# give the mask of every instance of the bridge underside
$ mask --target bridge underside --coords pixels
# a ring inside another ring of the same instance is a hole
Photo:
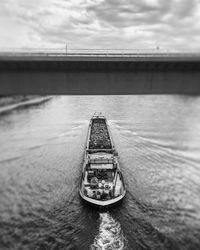
[[[0,94],[72,94],[83,95],[100,94],[104,95],[109,94],[200,94],[200,60],[192,58],[144,58],[140,57],[136,58],[125,58],[79,57],[50,57],[46,58],[40,57],[6,57],[4,58],[0,57]]]

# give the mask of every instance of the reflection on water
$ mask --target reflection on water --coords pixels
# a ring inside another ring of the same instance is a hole
[[[0,159],[0,224],[1,228],[0,249],[118,249],[179,249],[200,249],[200,243],[200,151],[200,97],[160,95],[161,96],[59,96],[42,105],[14,111],[9,114],[0,117],[0,138],[1,142]],[[126,184],[127,194],[124,201],[120,206],[112,208],[107,211],[101,211],[89,207],[80,200],[78,193],[80,176],[86,140],[87,131],[90,117],[96,111],[101,112],[107,117],[116,147],[120,157],[120,164]]]

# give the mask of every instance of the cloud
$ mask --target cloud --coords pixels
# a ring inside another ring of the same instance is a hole
[[[47,48],[64,48],[67,42],[69,48],[154,48],[159,44],[161,48],[168,49],[200,49],[200,36],[199,32],[200,18],[200,5],[199,0],[133,0],[51,0],[40,0],[39,5],[37,0],[1,0],[0,5],[0,29],[1,35],[0,44],[0,48],[13,47],[24,48],[24,47]]]
[[[94,13],[97,19],[103,22],[106,22],[116,27],[126,27],[128,26],[148,24],[150,25],[159,23],[163,23],[166,15],[170,15],[179,19],[183,19],[194,14],[196,6],[198,5],[198,0],[191,0],[190,2],[187,0],[169,0],[167,1],[163,0],[157,1],[137,0],[133,1],[129,0],[105,0],[99,3],[91,4],[86,7],[88,11]]]

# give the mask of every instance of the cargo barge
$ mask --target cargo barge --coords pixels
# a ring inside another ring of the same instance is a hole
[[[119,167],[118,159],[118,155],[115,149],[109,128],[105,117],[101,115],[94,115],[90,121],[87,139],[87,142],[83,166],[80,187],[80,196],[87,202],[93,205],[101,207],[107,207],[113,205],[117,203],[123,199],[126,193],[125,186],[123,178],[121,171]]]

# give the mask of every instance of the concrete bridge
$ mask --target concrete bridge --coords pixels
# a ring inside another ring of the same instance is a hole
[[[93,52],[87,51],[65,52],[52,51],[48,52],[17,52],[0,52],[0,94],[83,94],[87,95],[94,94],[193,94],[200,94],[200,54],[194,53],[165,53],[145,51],[137,52],[131,51]]]

